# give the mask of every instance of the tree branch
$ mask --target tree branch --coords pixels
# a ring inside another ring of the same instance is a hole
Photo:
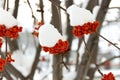
[[[33,76],[34,76],[37,65],[39,61],[39,59],[41,48],[39,44],[36,50],[36,54],[35,59],[33,63],[32,68],[30,74],[24,79],[27,79],[30,80],[28,79],[33,80]]]
[[[30,0],[27,0],[27,2],[30,8],[32,15],[32,16],[35,20],[36,18],[34,15],[31,5],[29,1]]]
[[[13,15],[16,19],[17,17],[19,4],[19,0],[15,0],[15,5]]]
[[[120,48],[117,46],[115,46],[117,45],[113,43],[104,37],[98,33],[96,32],[98,36],[99,36],[108,42],[119,50],[120,50]]]
[[[61,4],[58,4],[54,1],[53,0],[49,0],[52,4],[58,7],[64,11],[66,12],[66,8],[65,10],[64,8],[59,5]]]
[[[116,58],[120,58],[120,54],[119,56],[115,56],[109,59],[108,59],[105,61],[99,64],[98,65],[98,66],[102,66],[103,65],[107,62],[112,60]]]

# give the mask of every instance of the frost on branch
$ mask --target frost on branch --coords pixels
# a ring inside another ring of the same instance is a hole
[[[8,12],[4,10],[0,9],[0,24],[3,25],[4,25],[8,28],[12,27],[16,25],[17,25],[17,20]]]
[[[97,20],[96,22],[94,16],[89,10],[83,9],[85,8],[80,8],[75,5],[70,6],[67,10],[68,15],[69,13],[70,19],[70,23],[73,27],[73,34],[78,37],[83,37],[85,33],[86,34],[90,34],[93,33],[97,31],[97,27],[99,26],[99,22]]]
[[[41,26],[39,30],[39,41],[42,47],[45,52],[50,52],[51,54],[55,54],[62,53],[68,50],[69,43],[67,42],[69,41],[64,41],[62,36],[54,26],[50,24],[45,24]]]

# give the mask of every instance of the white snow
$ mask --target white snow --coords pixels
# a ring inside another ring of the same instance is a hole
[[[120,7],[120,0],[112,0],[109,6],[110,7]]]
[[[15,62],[12,63],[13,66],[18,70],[25,76],[26,76],[30,73],[32,64],[34,59],[34,56],[36,55],[32,54],[32,50],[30,54],[30,52],[28,49],[28,53],[22,54],[24,53],[20,50],[16,50],[16,52],[15,50],[12,56],[14,60],[15,58]]]
[[[35,53],[33,51],[35,47],[32,46],[34,45],[30,45],[28,46],[32,48],[27,49],[27,53],[26,50],[24,55],[21,50],[14,53],[13,54],[12,58],[16,60],[14,61],[16,62],[12,63],[15,67],[17,69],[25,76],[29,74],[31,67],[32,64],[34,59]],[[33,31],[33,19],[31,17],[31,12],[28,6],[23,2],[27,0],[19,1],[24,3],[20,3],[18,15],[18,19],[21,26],[22,25],[24,28],[24,30],[27,30],[31,32]],[[119,24],[116,24],[115,22],[115,24],[107,27],[107,29],[104,25],[104,29],[101,33],[101,35],[102,35],[111,41],[114,42],[118,43],[118,39],[120,39],[119,34]],[[66,11],[71,12],[70,15],[70,19],[72,14],[72,20],[74,20],[73,22],[77,24],[84,23],[83,20],[87,17],[89,13],[93,16],[88,10],[88,13],[81,11],[80,12],[79,9],[80,8],[74,5],[73,7],[77,7],[78,8],[73,8],[69,10]],[[36,70],[35,77],[34,75],[34,80],[40,80],[46,75],[48,76],[43,80],[52,80],[52,72],[49,71],[53,70],[49,67],[45,67],[47,66],[43,64],[39,66],[37,67],[39,67],[43,70],[40,72]],[[74,66],[71,68],[70,68],[70,72],[67,72],[64,68],[63,73],[63,80],[74,80],[76,74],[74,70],[71,70],[75,68],[75,66]],[[111,47],[106,46],[109,45],[107,44],[109,43],[102,39],[99,40],[101,41],[99,45],[102,50],[102,53],[104,53],[113,49],[112,45]],[[51,8],[47,3],[49,2],[46,2],[44,6],[45,14],[43,15],[45,15],[44,20],[45,18],[45,23],[48,22],[50,22],[51,13],[50,13],[51,11],[50,9],[46,9],[45,7],[50,8]],[[44,34],[43,32],[43,36],[48,35],[48,37],[51,39],[45,41],[48,42],[49,40],[49,42],[48,44],[55,44],[50,42],[50,40],[53,40],[54,42],[54,37],[52,38],[53,35],[55,35],[59,34],[59,31],[53,32],[56,34],[50,34],[52,35],[51,37],[48,31],[46,27]],[[102,69],[102,72],[107,74],[107,73],[111,72],[114,73],[115,76],[119,76],[119,73],[120,69],[114,69],[106,70]],[[1,17],[1,10],[0,11],[0,25],[2,20],[4,19],[4,22],[8,24],[9,22],[9,24],[13,23],[15,21],[11,22],[11,21],[10,17],[6,17],[5,15],[5,19]],[[117,14],[117,12],[114,12],[112,8],[112,14],[111,14],[107,15],[112,17],[107,17],[110,18],[106,20],[113,20],[119,15],[115,16],[113,14]],[[37,15],[35,14],[40,12],[35,12],[36,10],[33,6],[34,13],[38,21],[41,20],[40,14]],[[73,50],[76,50],[77,48],[78,40],[75,40],[74,44],[72,44]],[[111,2],[115,1],[114,6],[111,3],[110,7],[114,7],[117,6],[116,4],[119,4],[119,0],[111,0],[113,1]],[[100,75],[98,72],[96,72],[95,77],[100,77],[99,79],[94,79],[96,80],[100,80],[101,76]],[[49,63],[48,61],[49,66],[53,67],[52,66],[52,60],[51,58]],[[83,49],[80,53],[81,57],[84,50]],[[95,14],[97,11],[98,7],[95,8]],[[83,4],[83,6],[85,2],[86,4],[88,0],[85,0]],[[6,46],[4,44],[4,42],[2,48]],[[44,54],[42,55],[50,55],[48,54],[42,53]],[[78,21],[79,19],[83,21],[82,22]],[[29,0],[32,1],[31,4],[35,1]],[[114,26],[114,25],[118,25],[118,27]],[[5,51],[5,48],[4,50],[2,49],[2,51]],[[32,55],[28,53],[33,53]],[[54,30],[56,29],[53,26]],[[115,48],[114,51],[117,51]],[[12,79],[15,80],[19,80],[17,79]],[[46,1],[48,0],[44,0],[44,2]],[[48,15],[48,11],[49,13],[50,15]],[[120,42],[119,40],[119,44],[120,46]],[[6,80],[5,78],[2,80]],[[70,67],[73,66],[71,65],[70,65]],[[82,2],[84,1],[82,0],[81,0]],[[40,30],[42,28],[41,26]],[[46,37],[45,37],[46,39],[48,38]],[[116,53],[113,54],[116,55]],[[73,59],[72,59],[72,60],[76,61]],[[44,26],[47,27],[49,26]],[[118,80],[120,79],[115,79]],[[100,1],[102,0],[98,0]],[[117,1],[117,3],[115,2]],[[57,34],[55,33],[57,32]],[[25,43],[27,43],[26,41]],[[116,63],[115,61],[114,63]],[[91,66],[93,66],[92,64]],[[0,1],[1,3],[1,0]],[[81,10],[81,7],[80,9]],[[76,22],[77,21],[79,22]]]
[[[58,31],[53,25],[49,24],[45,24],[41,26],[39,30],[39,41],[42,46],[52,47],[57,43],[59,39],[62,39],[62,37],[60,33]]]
[[[73,26],[79,25],[83,25],[85,23],[89,22],[93,22],[95,20],[94,16],[90,11],[83,8],[80,8],[75,5],[70,6],[67,10],[67,12],[70,16],[70,24]]]
[[[4,25],[3,24],[8,28],[12,27],[16,25],[17,25],[17,20],[8,12],[2,9],[0,9],[0,25]]]
[[[96,6],[93,8],[93,12],[95,19],[97,16],[98,12],[100,8],[100,6]]]

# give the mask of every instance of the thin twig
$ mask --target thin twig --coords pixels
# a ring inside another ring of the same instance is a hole
[[[49,74],[53,72],[52,70],[51,72],[50,72],[47,74],[42,78],[40,79],[42,80],[46,79],[49,75]]]
[[[120,7],[110,7],[107,9],[120,9]]]
[[[49,0],[52,4],[58,7],[64,11],[66,12],[66,9],[62,7],[58,4],[52,0]]]
[[[70,70],[68,67],[65,63],[66,62],[62,62],[62,63],[69,72]]]
[[[59,26],[59,31],[62,35],[62,28],[61,15],[60,8],[57,6],[56,5],[57,9],[59,18],[59,22],[60,28]]]
[[[61,64],[63,64],[68,71],[70,71],[70,70],[66,64],[65,63],[63,59],[64,59],[64,55],[62,53],[61,58],[62,58],[61,61],[62,59]]]
[[[30,8],[32,15],[33,18],[36,19],[33,12],[31,5],[29,1],[30,0],[27,0],[27,2]]]
[[[103,76],[104,75],[99,68],[98,64],[95,63],[97,69],[99,73]]]
[[[82,38],[85,45],[86,50],[87,49],[89,57],[85,68],[86,68],[84,72],[82,80],[84,80],[88,70],[89,66],[90,63],[92,58],[89,53],[89,51],[85,42],[84,37]]]
[[[4,2],[3,9],[7,11],[8,11],[9,7],[9,0],[4,0]]]
[[[115,44],[104,37],[98,33],[96,32],[98,36],[102,38],[108,42],[115,47],[120,50],[120,49],[117,45],[116,47],[116,44]]]
[[[43,12],[44,14],[43,5],[43,0],[40,0],[40,4],[41,14],[42,21],[44,22],[44,15]]]
[[[7,0],[4,0],[3,10],[4,9],[5,11],[6,1]]]
[[[109,61],[110,61],[116,58],[120,58],[120,54],[119,56],[115,56],[109,59],[108,59],[105,61],[97,65],[100,66],[104,64]]]
[[[36,49],[36,52],[35,59],[32,66],[30,74],[25,78],[27,79],[33,79],[37,65],[39,62],[40,53],[41,49],[40,45],[38,45]],[[40,6],[41,10],[43,10],[43,1],[42,0],[39,1],[42,1],[42,2],[40,2]],[[42,20],[44,23],[44,16],[42,11],[41,13]],[[31,12],[32,10],[29,0],[27,0],[29,5],[31,9]],[[42,7],[41,8],[41,6],[42,6]],[[36,43],[36,42],[35,41],[35,43]]]
[[[82,38],[84,43],[89,56],[89,60],[93,59],[92,58],[92,55],[91,57],[90,52],[85,41],[84,37]],[[102,77],[103,75],[103,74],[96,63],[97,62],[94,63],[98,71],[101,75]]]
[[[9,0],[7,0],[7,5],[6,9],[8,12],[9,8]]]

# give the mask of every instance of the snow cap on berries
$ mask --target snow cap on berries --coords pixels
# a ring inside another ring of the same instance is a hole
[[[62,36],[54,26],[50,24],[45,24],[41,26],[39,30],[39,41],[41,45],[41,46],[52,47],[57,43],[59,39],[62,39]]]
[[[8,28],[12,27],[16,25],[17,25],[17,20],[8,12],[2,9],[0,9],[0,25],[4,25]]]
[[[81,26],[86,23],[88,22],[92,22],[96,20],[95,19],[93,15],[90,11],[83,8],[81,8],[75,5],[70,5],[72,6],[68,7],[67,12],[70,16],[70,24],[73,26],[81,25]]]

